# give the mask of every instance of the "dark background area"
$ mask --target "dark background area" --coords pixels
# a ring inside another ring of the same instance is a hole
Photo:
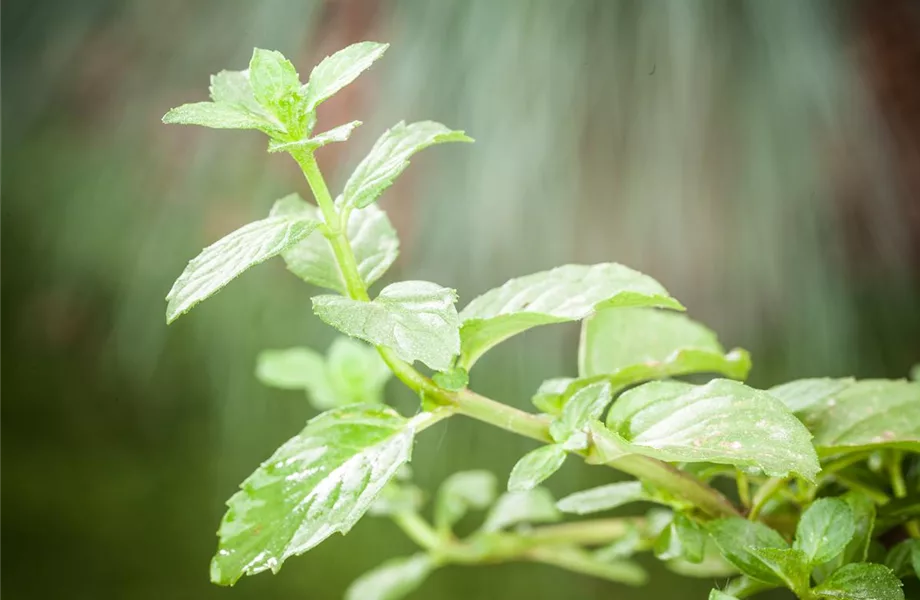
[[[227,232],[266,213],[273,200],[295,190],[310,195],[292,160],[266,154],[263,136],[161,125],[160,118],[172,106],[206,98],[209,74],[245,67],[253,46],[282,50],[304,77],[324,55],[366,38],[393,44],[380,64],[320,109],[320,130],[358,118],[365,122],[349,143],[321,150],[319,160],[335,189],[384,128],[399,120],[435,119],[472,134],[477,144],[422,153],[382,200],[403,240],[401,258],[384,280],[427,279],[459,289],[461,303],[511,277],[570,262],[618,261],[655,276],[730,345],[749,348],[756,364],[749,383],[761,387],[800,376],[903,377],[920,358],[920,11],[914,2],[643,2],[339,1],[13,0],[2,6],[2,592],[6,598],[336,598],[358,574],[389,557],[411,552],[412,545],[387,521],[367,518],[351,532],[287,563],[279,576],[259,575],[226,590],[208,584],[208,566],[224,501],[252,469],[314,414],[301,395],[262,388],[252,375],[255,356],[263,348],[306,344],[323,350],[334,335],[310,314],[310,289],[271,260],[167,329],[163,297],[190,257]],[[439,570],[415,598],[704,598],[711,581],[686,581],[653,563],[650,587],[634,590],[542,566],[523,564]],[[574,374],[577,326],[560,326],[527,333],[495,350],[477,366],[472,386],[523,409],[542,379]],[[488,468],[503,478],[531,442],[457,418],[422,435],[412,461],[418,484],[430,492],[455,469]],[[557,496],[610,480],[611,472],[571,463],[548,485]],[[408,414],[416,401],[393,382],[388,390],[392,403]]]

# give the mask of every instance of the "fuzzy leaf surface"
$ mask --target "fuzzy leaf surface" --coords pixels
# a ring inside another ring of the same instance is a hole
[[[538,448],[524,455],[513,467],[508,483],[508,491],[516,492],[532,490],[558,470],[566,460],[566,451],[558,444],[549,444]]]
[[[485,352],[507,338],[537,326],[585,319],[604,307],[625,307],[648,306],[683,310],[682,305],[669,295],[662,285],[648,276],[616,263],[603,263],[594,265],[569,265],[513,279],[471,301],[461,312],[463,350],[460,363],[468,369]]]
[[[814,590],[817,597],[838,600],[904,600],[904,594],[902,590],[902,584],[890,569],[882,565],[869,563],[852,563],[843,566],[832,574],[818,586]]]
[[[414,433],[406,420],[391,409],[378,406],[352,406],[328,411],[310,420],[304,430],[283,445],[249,477],[243,483],[240,490],[228,502],[228,509],[219,528],[220,546],[211,564],[211,578],[216,584],[231,585],[245,574],[250,575],[270,569],[276,573],[288,557],[304,553],[334,533],[347,533],[367,510],[379,492],[410,457]]]
[[[312,113],[318,105],[352,82],[382,56],[390,45],[367,41],[353,44],[327,57],[312,70],[309,80],[305,87],[305,110]]]
[[[810,564],[818,564],[831,560],[843,551],[854,535],[856,528],[853,512],[844,500],[836,498],[821,498],[812,503],[802,515],[797,527],[795,541],[793,547],[804,552]]]

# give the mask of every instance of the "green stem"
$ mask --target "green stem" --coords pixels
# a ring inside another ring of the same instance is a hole
[[[748,476],[745,472],[739,469],[736,469],[736,486],[741,504],[746,508],[750,508],[751,504],[750,488]]]
[[[431,526],[415,512],[403,512],[392,515],[392,520],[396,523],[411,540],[424,549],[431,551],[436,550],[442,544],[442,540]]]
[[[582,521],[539,527],[518,535],[527,546],[539,545],[574,544],[587,546],[608,544],[624,537],[635,527],[644,528],[647,521],[642,517],[625,517]]]
[[[757,520],[760,513],[769,500],[786,485],[786,478],[773,477],[759,487],[751,502],[751,506],[748,517],[752,521]]]
[[[533,561],[556,566],[575,572],[631,585],[643,585],[646,581],[645,573],[631,564],[626,563],[602,562],[594,559],[588,554],[575,548],[559,547],[537,547],[527,553],[526,557]]]
[[[893,492],[896,498],[901,499],[907,496],[907,489],[902,470],[902,452],[898,450],[892,450],[888,466],[889,475]]]
[[[546,443],[552,441],[548,429],[549,424],[546,419],[497,402],[468,390],[452,392],[443,389],[396,356],[390,349],[378,346],[379,353],[397,377],[414,391],[439,404],[453,407],[455,411],[506,430]],[[611,466],[657,486],[691,502],[710,517],[738,516],[738,512],[722,494],[695,477],[659,460],[637,455],[628,455],[606,463]],[[291,154],[299,164],[319,206],[328,229],[327,236],[344,279],[349,297],[355,300],[368,301],[367,287],[360,275],[343,223],[313,154],[308,151],[295,151]],[[445,412],[437,420],[449,415]]]

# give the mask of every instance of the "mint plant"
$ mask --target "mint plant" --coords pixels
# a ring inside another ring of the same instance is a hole
[[[329,292],[312,298],[315,315],[344,334],[324,356],[305,347],[263,352],[255,372],[265,384],[304,392],[320,413],[251,474],[229,500],[210,574],[214,583],[231,585],[244,575],[279,570],[288,557],[303,554],[336,532],[345,534],[367,513],[392,519],[420,549],[415,555],[395,558],[355,580],[345,598],[399,598],[414,591],[432,571],[443,566],[530,560],[629,585],[643,584],[647,575],[633,557],[649,551],[678,573],[718,580],[710,600],[745,598],[765,590],[784,587],[802,599],[904,599],[901,580],[920,574],[920,382],[900,380],[805,379],[762,391],[743,384],[752,363],[744,349],[725,350],[713,332],[683,314],[684,307],[655,279],[618,264],[570,265],[510,280],[457,310],[455,290],[425,281],[394,282],[372,295],[369,290],[395,260],[400,246],[395,229],[375,202],[409,164],[412,154],[435,144],[473,141],[463,133],[434,122],[398,123],[381,136],[333,200],[315,159],[315,152],[327,144],[347,141],[359,120],[315,134],[316,110],[383,55],[388,46],[364,41],[323,59],[303,85],[294,66],[278,52],[255,49],[248,70],[221,72],[211,78],[211,101],[184,105],[167,112],[163,122],[260,131],[270,136],[268,151],[288,153],[301,167],[316,205],[293,193],[276,201],[266,217],[225,236],[190,262],[167,296],[167,322],[171,322],[252,266],[280,254],[292,274]],[[408,468],[416,435],[457,414],[466,416],[540,443],[513,467],[502,495],[495,475],[484,471],[455,472],[438,489],[429,518]],[[582,321],[577,377],[546,379],[531,399],[538,413],[525,412],[470,390],[469,372],[490,348],[534,326]],[[556,501],[541,484],[572,459],[612,468],[635,478],[581,491]],[[385,383],[394,375],[420,397],[419,411],[408,418],[383,404]],[[564,519],[565,515],[596,515],[636,501],[656,505],[644,517]],[[453,529],[469,511],[485,511],[480,527],[464,537]],[[706,383],[686,383],[676,376],[717,375]]]

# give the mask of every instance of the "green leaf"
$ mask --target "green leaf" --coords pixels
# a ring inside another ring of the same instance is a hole
[[[759,554],[766,565],[770,566],[785,586],[800,596],[804,595],[810,587],[810,575],[812,567],[806,555],[801,550],[786,548],[782,549],[770,548],[759,550]]]
[[[795,541],[793,547],[803,552],[810,564],[815,565],[831,560],[843,551],[855,533],[855,520],[851,509],[845,500],[834,498],[821,498],[812,503],[802,515],[797,527]]]
[[[162,121],[167,124],[189,124],[221,129],[253,129],[272,134],[277,132],[277,126],[271,121],[264,117],[249,111],[239,106],[209,102],[196,102],[182,105],[172,109],[165,114]]]
[[[591,265],[569,265],[513,279],[473,300],[460,312],[463,323],[461,365],[469,369],[483,353],[508,338],[531,328],[542,325],[581,320],[606,307],[623,307],[650,306],[683,310],[682,305],[670,296],[658,282],[648,276],[615,263]]]
[[[611,401],[611,388],[607,382],[600,382],[583,388],[573,395],[563,406],[561,415],[550,424],[549,432],[552,438],[559,443],[563,443],[576,433],[581,432],[587,425],[591,421],[597,420]]]
[[[692,563],[699,563],[703,561],[707,536],[698,525],[681,513],[677,513],[669,526],[662,533],[655,542],[654,551],[657,558],[666,561],[680,558]]]
[[[303,217],[279,216],[265,219],[251,223],[235,231],[205,249],[189,263],[168,294],[167,323],[171,322],[189,310],[196,304],[218,291],[245,270],[282,252],[308,236],[320,224],[315,220]]]
[[[703,372],[722,374],[730,378],[744,380],[751,366],[749,355],[744,350],[736,349],[726,354],[713,332],[680,313],[647,308],[614,308],[600,311],[584,322],[579,351],[579,376],[588,379],[580,386],[602,378],[608,380],[616,390],[642,381]]]
[[[869,549],[872,541],[876,515],[875,504],[869,498],[858,492],[849,492],[840,497],[849,507],[853,516],[855,527],[854,535],[842,553],[814,569],[813,576],[819,583],[842,565],[853,562],[867,562]]]
[[[890,569],[882,565],[867,563],[851,563],[840,568],[813,590],[817,597],[844,600],[904,600],[904,596],[901,583]]]
[[[638,501],[650,500],[643,489],[641,482],[635,481],[628,481],[604,485],[574,493],[559,500],[556,506],[562,512],[581,515],[610,510],[614,509],[626,504]]]
[[[449,529],[457,522],[470,510],[479,510],[487,508],[494,500],[496,496],[497,484],[494,474],[488,471],[480,470],[473,470],[454,473],[443,482],[439,490],[435,511],[435,525],[442,530]]]
[[[914,540],[912,549],[911,560],[915,575],[920,579],[920,541]]]
[[[439,123],[428,121],[419,122],[408,125],[401,121],[383,134],[378,140],[366,158],[361,161],[346,183],[344,194],[344,205],[362,208],[372,204],[380,195],[409,164],[409,158],[415,153],[431,145],[449,142],[472,142],[473,140],[460,131],[453,131]]]
[[[361,210],[357,210],[350,213],[346,230],[362,279],[368,287],[379,279],[398,257],[399,240],[385,212],[374,205]],[[309,283],[347,295],[347,287],[328,241],[320,231],[316,231],[304,240],[285,251],[282,255],[289,270]],[[301,214],[305,217],[321,220],[319,209],[303,200],[295,193],[276,202],[271,214]]]
[[[730,595],[715,589],[710,591],[709,600],[739,600],[737,597]]]
[[[373,302],[362,302],[339,296],[325,295],[313,297],[313,310],[322,320],[348,335],[390,348],[402,359],[410,363],[419,360],[433,369],[442,371],[451,367],[453,359],[459,352],[459,322],[454,304],[456,300],[455,291],[429,282],[405,281],[392,284],[384,288]]]
[[[354,406],[327,411],[309,421],[304,430],[284,444],[241,485],[241,490],[231,497],[219,530],[220,544],[211,566],[212,582],[230,586],[245,574],[251,575],[270,569],[276,573],[285,559],[305,552],[336,532],[347,533],[366,511],[380,491],[410,457],[414,433],[408,421],[390,409],[377,406]]]
[[[269,116],[255,98],[251,84],[248,70],[240,71],[231,71],[225,70],[211,76],[209,92],[213,103],[232,105],[244,108],[252,113],[267,117]]]
[[[326,100],[353,81],[383,55],[390,45],[371,42],[360,42],[349,46],[324,59],[312,71],[308,82],[305,87],[305,109],[309,112],[314,111],[319,104]]]
[[[703,557],[700,562],[691,562],[683,558],[672,559],[664,563],[667,569],[685,577],[702,578],[706,579],[730,577],[738,573],[738,569],[726,561],[710,538],[706,538],[704,545]]]
[[[885,566],[892,570],[897,577],[902,579],[920,573],[920,571],[915,571],[914,558],[920,551],[920,540],[908,539],[897,544],[889,550],[885,559]]]
[[[532,490],[558,470],[564,463],[566,456],[566,452],[559,444],[549,444],[538,448],[524,455],[515,465],[510,475],[508,483],[508,491],[515,492]]]
[[[778,532],[760,523],[740,518],[730,518],[713,521],[707,527],[710,534],[721,551],[724,558],[744,573],[753,578],[767,583],[784,584],[783,580],[778,575],[776,571],[775,557],[764,556],[763,551],[767,549],[789,549],[788,545]]]
[[[734,381],[718,379],[701,386],[678,382],[651,382],[625,392],[614,404],[608,416],[608,427],[628,442],[633,451],[667,461],[704,462],[755,467],[772,476],[785,476],[793,472],[812,482],[820,467],[807,430],[782,404],[767,393]]]
[[[299,95],[300,85],[298,74],[293,64],[284,57],[280,52],[255,48],[249,66],[250,81],[254,96],[257,102],[287,124],[291,121]]]
[[[750,578],[746,576],[742,575],[729,582],[725,589],[726,593],[742,598],[747,598],[756,594],[778,587],[776,584],[768,584]]]
[[[561,414],[564,401],[564,395],[567,389],[574,379],[570,378],[554,378],[542,382],[536,393],[531,399],[532,404],[540,411],[548,414],[555,415]]]
[[[557,510],[553,499],[549,491],[544,488],[536,488],[528,491],[516,492],[507,492],[500,497],[488,514],[482,528],[483,532],[495,532],[522,523],[536,523],[555,522],[561,519],[561,515]]]
[[[283,350],[265,350],[258,356],[256,375],[264,384],[285,389],[302,389],[309,394],[312,404],[320,410],[351,404],[378,403],[383,401],[383,389],[392,374],[375,349],[346,337],[339,337],[332,344],[326,359],[308,348],[294,348]]]
[[[796,381],[773,388],[769,392],[784,402],[814,434],[814,443],[820,454],[833,454],[885,447],[895,447],[920,452],[920,382],[910,382],[903,380],[866,380],[855,382],[848,380],[811,379]]]
[[[404,597],[419,588],[430,573],[436,568],[436,563],[426,554],[421,553],[408,557],[403,557],[391,559],[362,575],[351,584],[345,594],[345,600],[397,600]]]
[[[594,556],[597,560],[606,561],[613,561],[620,560],[631,557],[641,549],[644,543],[641,532],[638,527],[633,526],[629,526],[628,532],[624,536],[612,543],[594,552]]]
[[[298,149],[312,151],[328,144],[347,141],[354,130],[363,123],[360,121],[353,121],[316,135],[307,139],[287,142],[270,141],[268,152],[273,153],[287,151]]]
[[[434,374],[433,379],[438,386],[444,389],[455,391],[465,388],[469,382],[469,377],[467,371],[460,367],[454,367],[445,371]]]

